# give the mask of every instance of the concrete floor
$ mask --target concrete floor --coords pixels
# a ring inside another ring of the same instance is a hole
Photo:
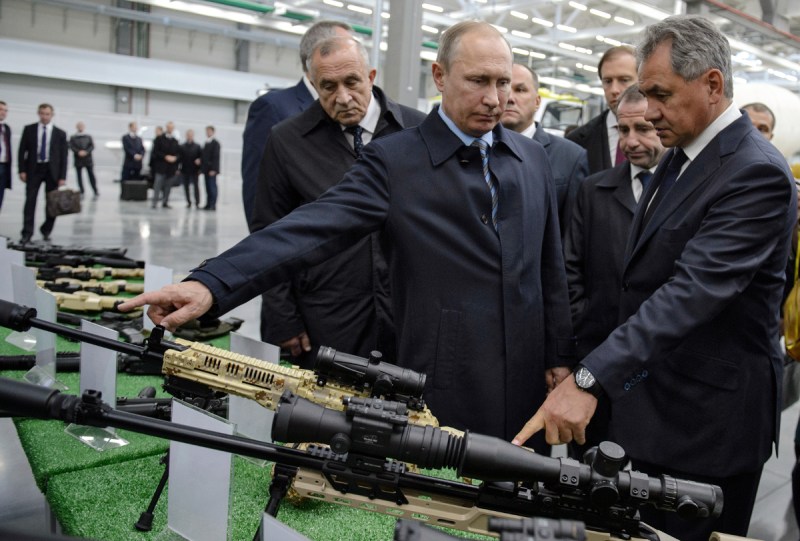
[[[82,245],[96,247],[127,247],[129,256],[173,269],[177,279],[204,259],[215,255],[233,245],[247,233],[241,202],[239,179],[227,184],[226,179],[220,179],[220,193],[216,212],[187,209],[182,188],[173,190],[170,201],[172,209],[151,209],[147,202],[128,202],[119,200],[119,185],[99,179],[100,198],[94,200],[90,196],[85,199],[82,213],[57,219],[51,242],[61,245]],[[779,456],[771,458],[765,468],[749,533],[751,537],[768,541],[797,541],[800,536],[791,506],[790,474],[794,461],[793,439],[800,408],[799,403],[783,413]],[[33,533],[54,531],[47,504],[35,485],[27,461],[10,420],[0,418],[0,522],[3,526]],[[7,191],[0,214],[0,234],[17,242],[21,228],[24,190],[20,182],[15,179],[15,189]],[[258,301],[252,301],[229,313],[246,320],[240,333],[258,339]],[[34,240],[41,239],[37,229],[43,218],[42,203],[40,199]]]

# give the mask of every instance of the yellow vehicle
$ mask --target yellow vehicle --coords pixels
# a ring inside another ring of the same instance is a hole
[[[546,89],[540,87],[541,104],[535,115],[535,121],[539,122],[548,133],[563,136],[567,126],[579,126],[588,120],[586,113],[586,102],[574,96],[566,94],[557,94]]]

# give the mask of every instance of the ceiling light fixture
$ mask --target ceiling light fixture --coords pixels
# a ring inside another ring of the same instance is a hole
[[[424,3],[421,4],[422,9],[439,13],[443,13],[445,8],[434,4]]]
[[[339,8],[343,8],[344,7],[344,3],[337,0],[323,0],[324,4]]]
[[[619,23],[625,25],[632,26],[636,23],[633,20],[618,16],[614,16],[614,20]]]
[[[608,13],[597,9],[592,8],[588,12],[594,15],[605,19],[610,19],[612,15]]]
[[[515,30],[511,30],[511,34],[517,37],[528,39],[532,39],[532,34],[531,34],[527,32]]]
[[[530,21],[536,24],[550,28],[554,26],[553,22],[542,19],[536,17],[532,17]]]
[[[524,13],[517,11],[512,10],[511,12],[510,10],[510,15],[523,20],[527,20],[529,16]]]
[[[570,1],[568,5],[572,7],[581,11],[585,11],[588,9],[587,6],[574,1]]]
[[[556,28],[565,32],[576,33],[577,31],[578,30],[574,27],[569,26],[561,24],[557,24],[559,25],[556,25]]]
[[[347,9],[355,12],[370,15],[373,13],[372,9],[365,7],[357,5],[352,4],[348,4]]]

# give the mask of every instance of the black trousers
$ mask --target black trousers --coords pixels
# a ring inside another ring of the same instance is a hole
[[[76,165],[75,167],[79,189],[82,195],[84,192],[84,188],[82,176],[82,170],[85,168],[88,174],[89,180],[93,191],[95,195],[98,195],[96,180],[93,170],[93,165],[88,165],[80,166]]]
[[[6,189],[10,188],[11,176],[12,172],[9,163],[0,163],[0,207],[1,209],[5,191]]]
[[[194,195],[194,202],[197,207],[199,207],[200,199],[199,200],[200,195],[198,183],[198,174],[186,173],[182,173],[183,181],[187,203],[191,206],[190,190]]]
[[[720,486],[723,492],[724,504],[721,516],[715,519],[686,520],[679,517],[677,513],[658,510],[651,506],[642,506],[641,511],[642,520],[651,526],[682,541],[707,541],[713,531],[745,537],[747,533],[755,501],[762,470],[721,478],[693,475],[674,470],[670,470],[644,462],[632,460],[633,469],[651,476],[665,474],[677,478],[704,483],[710,483]]]
[[[23,228],[21,234],[22,238],[28,238],[33,235],[36,201],[41,185],[45,184],[45,193],[58,189],[57,179],[53,178],[50,170],[49,163],[39,163],[34,167],[32,171],[28,171],[26,182],[26,198],[24,209]],[[47,216],[39,231],[44,235],[49,236],[53,229],[55,221],[55,216]]]

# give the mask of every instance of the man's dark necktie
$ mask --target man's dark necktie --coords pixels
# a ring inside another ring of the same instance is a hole
[[[656,193],[646,210],[642,225],[645,226],[649,221],[652,215],[657,207],[675,183],[682,168],[688,157],[682,149],[676,148],[667,166],[667,168]]]
[[[498,197],[498,192],[497,187],[491,176],[488,165],[488,145],[483,139],[475,139],[471,145],[479,148],[482,162],[482,166],[484,178],[490,190],[492,206],[492,223],[496,231],[497,229],[497,219]]]
[[[642,194],[646,191],[648,185],[653,176],[651,172],[647,170],[643,170],[638,173],[636,177],[640,180],[642,187]]]
[[[349,126],[345,130],[353,136],[353,147],[357,158],[360,158],[361,156],[364,144],[363,143],[362,136],[363,128],[359,125],[354,126]]]
[[[47,130],[46,126],[43,126],[43,130],[41,142],[41,147],[39,153],[39,161],[44,163],[47,159]]]

